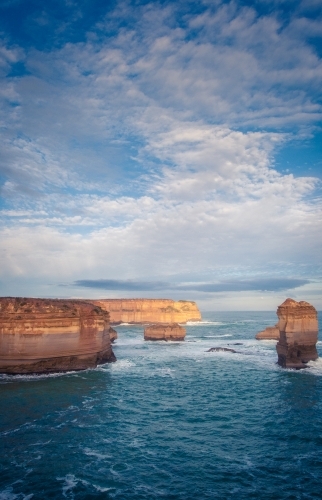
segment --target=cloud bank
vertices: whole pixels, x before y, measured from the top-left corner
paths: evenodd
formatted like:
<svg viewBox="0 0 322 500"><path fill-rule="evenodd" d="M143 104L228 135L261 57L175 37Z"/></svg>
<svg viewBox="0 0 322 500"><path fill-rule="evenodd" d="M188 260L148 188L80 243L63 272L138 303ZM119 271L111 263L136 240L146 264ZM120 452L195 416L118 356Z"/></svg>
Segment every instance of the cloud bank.
<svg viewBox="0 0 322 500"><path fill-rule="evenodd" d="M320 130L322 65L318 41L322 28L321 9L309 2L275 3L275 10L265 8L265 4L248 6L240 2L139 2L117 1L109 10L59 5L59 12L49 8L30 10L29 17L18 27L6 25L0 52L0 73L3 83L0 94L0 116L2 143L0 166L1 221L0 232L1 292L18 294L21 283L33 282L31 294L45 293L42 286L50 281L53 293L59 294L61 282L75 283L75 292L89 282L102 290L135 291L179 290L205 293L265 290L276 291L302 286L321 275L321 180L304 165L300 172L285 164L277 167L274 157L291 141L309 141ZM2 7L3 15L12 15L13 4ZM262 276L277 276L271 282ZM42 29L48 34L44 45Z"/></svg>

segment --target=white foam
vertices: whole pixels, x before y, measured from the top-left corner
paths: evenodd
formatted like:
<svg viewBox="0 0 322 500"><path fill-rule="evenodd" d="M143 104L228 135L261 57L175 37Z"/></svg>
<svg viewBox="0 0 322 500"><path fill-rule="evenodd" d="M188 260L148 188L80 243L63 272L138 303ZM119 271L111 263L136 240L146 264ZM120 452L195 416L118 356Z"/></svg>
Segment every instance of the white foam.
<svg viewBox="0 0 322 500"><path fill-rule="evenodd" d="M114 363L109 364L102 367L100 369L105 371L108 370L115 371L117 371L115 372L128 370L136 366L136 364L132 361L128 359L124 359L117 361Z"/></svg>
<svg viewBox="0 0 322 500"><path fill-rule="evenodd" d="M221 326L226 324L228 324L223 322L217 321L208 321L204 320L206 321L200 321L196 322L188 321L186 324L186 325L191 326L201 326L208 325Z"/></svg>
<svg viewBox="0 0 322 500"><path fill-rule="evenodd" d="M322 376L322 358L318 358L317 360L308 362L307 366L308 366L310 370L309 371L317 375ZM304 369L303 371L305 371Z"/></svg>
<svg viewBox="0 0 322 500"><path fill-rule="evenodd" d="M95 451L85 447L84 452L87 456L91 456L95 457L100 460L108 459L112 458L112 455L108 454L103 454Z"/></svg>
<svg viewBox="0 0 322 500"><path fill-rule="evenodd" d="M0 374L0 384L2 381L6 382L25 381L36 381L45 379L49 378L53 378L60 377L73 374L78 374L78 372L76 371L69 371L65 372L52 373L44 374L27 374L23 375L7 374ZM1 500L1 496L0 499Z"/></svg>
<svg viewBox="0 0 322 500"><path fill-rule="evenodd" d="M62 487L63 496L67 498L68 493L71 493L70 498L74 498L72 491L77 485L78 483L78 479L72 474L68 474L63 478L57 478L58 481L64 481L64 483Z"/></svg>
<svg viewBox="0 0 322 500"><path fill-rule="evenodd" d="M230 334L224 334L220 335L204 335L203 338L219 338L228 337L232 337L232 335Z"/></svg>
<svg viewBox="0 0 322 500"><path fill-rule="evenodd" d="M0 491L0 500L29 500L34 496L33 494L25 495L22 493L17 494L13 493L13 489L11 486L4 489L6 490Z"/></svg>

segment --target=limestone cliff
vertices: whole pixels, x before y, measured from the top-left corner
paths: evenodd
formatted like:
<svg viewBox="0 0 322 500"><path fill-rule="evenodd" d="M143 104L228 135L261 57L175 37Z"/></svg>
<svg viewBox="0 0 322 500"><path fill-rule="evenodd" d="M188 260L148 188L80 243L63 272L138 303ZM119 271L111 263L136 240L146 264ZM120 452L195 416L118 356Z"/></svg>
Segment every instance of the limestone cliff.
<svg viewBox="0 0 322 500"><path fill-rule="evenodd" d="M159 324L151 325L145 328L144 333L144 340L151 340L158 341L156 340L175 341L180 341L184 340L186 333L186 329L176 323L170 324Z"/></svg>
<svg viewBox="0 0 322 500"><path fill-rule="evenodd" d="M297 302L292 299L287 299L283 304L278 307L277 312L279 320L278 325L280 337L276 347L278 355L278 364L285 368L305 368L307 361L318 359L318 354L316 348L316 344L318 336L318 327L317 312L312 305L304 301Z"/></svg>
<svg viewBox="0 0 322 500"><path fill-rule="evenodd" d="M98 300L90 300L91 303L99 306L110 313L110 322L114 324L127 323L185 323L188 321L201 321L201 315L196 303L191 301L175 301L168 299L102 299Z"/></svg>
<svg viewBox="0 0 322 500"><path fill-rule="evenodd" d="M42 373L84 369L97 366L97 364L115 360L111 345L109 331L109 317L107 312L89 303L79 301L23 298L0 298L0 373Z"/></svg>
<svg viewBox="0 0 322 500"><path fill-rule="evenodd" d="M270 327L266 327L266 329L256 334L255 338L258 340L279 340L280 332L279 333L278 323L277 325Z"/></svg>

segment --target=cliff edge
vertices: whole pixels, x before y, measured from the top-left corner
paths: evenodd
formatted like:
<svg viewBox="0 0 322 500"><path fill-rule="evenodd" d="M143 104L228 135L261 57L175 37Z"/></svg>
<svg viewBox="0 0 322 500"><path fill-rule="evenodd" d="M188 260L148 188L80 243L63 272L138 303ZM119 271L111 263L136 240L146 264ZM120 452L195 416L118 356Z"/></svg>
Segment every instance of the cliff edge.
<svg viewBox="0 0 322 500"><path fill-rule="evenodd" d="M175 301L168 299L101 299L99 300L90 300L89 302L102 308L110 313L110 322L114 324L127 323L135 323L139 324L146 323L185 323L188 321L201 321L201 315L196 303L191 301Z"/></svg>
<svg viewBox="0 0 322 500"><path fill-rule="evenodd" d="M27 373L46 373L90 368L102 363L115 361L115 357L111 347L109 328L109 316L107 312L92 304L79 301L52 299L15 298L0 298L0 373L22 374Z"/></svg>

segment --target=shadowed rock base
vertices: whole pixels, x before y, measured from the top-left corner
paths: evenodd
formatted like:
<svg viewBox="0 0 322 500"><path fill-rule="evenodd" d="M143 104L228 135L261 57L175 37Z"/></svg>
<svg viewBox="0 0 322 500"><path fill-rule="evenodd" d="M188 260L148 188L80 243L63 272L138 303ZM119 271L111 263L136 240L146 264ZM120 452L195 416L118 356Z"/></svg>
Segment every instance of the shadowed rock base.
<svg viewBox="0 0 322 500"><path fill-rule="evenodd" d="M318 357L316 346L318 335L318 327L317 312L311 304L303 301L297 302L291 299L287 299L282 305L278 307L277 314L279 318L278 326L280 334L279 340L276 346L278 357L278 364L284 368L302 369L306 367L306 363L312 360L316 360Z"/></svg>
<svg viewBox="0 0 322 500"><path fill-rule="evenodd" d="M14 374L35 374L56 373L70 371L75 371L84 370L90 368L94 368L99 365L109 362L115 362L116 358L111 348L107 350L90 356L68 356L44 359L39 361L33 361L27 362L24 360L15 360L16 365L4 366L1 367L1 373Z"/></svg>
<svg viewBox="0 0 322 500"><path fill-rule="evenodd" d="M109 329L110 340L112 344L118 337L117 331L111 327Z"/></svg>

